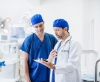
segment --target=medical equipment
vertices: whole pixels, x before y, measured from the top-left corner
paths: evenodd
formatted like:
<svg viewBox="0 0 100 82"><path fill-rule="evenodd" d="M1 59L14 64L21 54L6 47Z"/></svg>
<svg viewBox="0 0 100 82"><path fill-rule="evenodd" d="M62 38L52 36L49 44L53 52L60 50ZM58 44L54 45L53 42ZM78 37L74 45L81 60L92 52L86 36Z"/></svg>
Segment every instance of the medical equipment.
<svg viewBox="0 0 100 82"><path fill-rule="evenodd" d="M97 72L98 68L97 70L98 64L100 61L100 59L96 61L95 68L95 81L93 82L97 82Z"/></svg>
<svg viewBox="0 0 100 82"><path fill-rule="evenodd" d="M31 20L30 22L31 14L30 12L25 12L23 13L22 13L20 17L22 22L23 22L24 26L24 29L27 34L31 33L32 31L33 33L31 26L32 28Z"/></svg>
<svg viewBox="0 0 100 82"><path fill-rule="evenodd" d="M0 82L14 82L19 81L19 60L11 59L0 59L0 61L5 61L6 66L3 66L0 73Z"/></svg>
<svg viewBox="0 0 100 82"><path fill-rule="evenodd" d="M9 42L9 35L1 34L0 35L0 41L1 43L8 42Z"/></svg>
<svg viewBox="0 0 100 82"><path fill-rule="evenodd" d="M0 18L0 31L6 34L10 33L9 22L12 20L8 17L4 19Z"/></svg>
<svg viewBox="0 0 100 82"><path fill-rule="evenodd" d="M3 62L0 61L0 71L1 73L1 67L4 66L5 66L5 61L1 61Z"/></svg>
<svg viewBox="0 0 100 82"><path fill-rule="evenodd" d="M2 53L2 59L12 59L10 58L14 59L18 59L18 55L19 51L18 49L19 47L18 43L0 43L0 49Z"/></svg>
<svg viewBox="0 0 100 82"><path fill-rule="evenodd" d="M48 60L44 59L43 60L43 61L48 62Z"/></svg>
<svg viewBox="0 0 100 82"><path fill-rule="evenodd" d="M2 56L0 60L1 61L5 61L6 66L2 67L0 74L0 82L9 82L7 81L11 82L14 82L19 81L20 77L19 76L19 58L18 60L19 50L18 51L19 47L18 43L0 43L0 50L2 54Z"/></svg>
<svg viewBox="0 0 100 82"><path fill-rule="evenodd" d="M39 62L41 59L37 58L39 59L35 60L33 58L33 61ZM48 60L46 59L42 59L43 61L48 62Z"/></svg>
<svg viewBox="0 0 100 82"><path fill-rule="evenodd" d="M0 67L5 66L5 61L1 61L3 62L0 62Z"/></svg>
<svg viewBox="0 0 100 82"><path fill-rule="evenodd" d="M95 67L94 69L95 62L98 58L97 52L96 52L92 50L83 50L82 58L81 63L81 67L82 71L81 69L82 78L82 82L94 82L95 78L94 75L95 77L94 73ZM98 78L96 82L99 82L99 76L98 73L96 77ZM92 58L93 58L93 59L92 60ZM84 61L85 61L85 62L84 63Z"/></svg>

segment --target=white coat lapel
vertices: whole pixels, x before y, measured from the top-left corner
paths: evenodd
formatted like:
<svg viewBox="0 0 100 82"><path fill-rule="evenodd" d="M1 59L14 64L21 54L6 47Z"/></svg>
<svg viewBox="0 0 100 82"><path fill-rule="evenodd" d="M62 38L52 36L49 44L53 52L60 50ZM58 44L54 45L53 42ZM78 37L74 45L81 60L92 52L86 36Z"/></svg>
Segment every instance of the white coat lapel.
<svg viewBox="0 0 100 82"><path fill-rule="evenodd" d="M59 49L60 50L72 37L73 36L69 36L61 45ZM60 42L61 42L61 41L60 40Z"/></svg>

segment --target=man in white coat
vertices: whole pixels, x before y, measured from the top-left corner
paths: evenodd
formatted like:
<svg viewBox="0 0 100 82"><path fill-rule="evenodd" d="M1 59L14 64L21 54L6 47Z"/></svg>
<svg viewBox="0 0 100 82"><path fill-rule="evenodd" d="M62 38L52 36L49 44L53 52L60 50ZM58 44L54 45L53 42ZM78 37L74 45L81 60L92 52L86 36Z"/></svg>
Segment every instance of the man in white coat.
<svg viewBox="0 0 100 82"><path fill-rule="evenodd" d="M69 26L67 21L63 19L56 19L53 23L53 27L55 34L58 39L60 39L58 43L56 45L54 49L54 50L51 51L49 56L48 61L44 61L43 59L40 59L40 62L44 65L51 69L52 69L51 75L51 79L53 79L49 82L81 82L81 59L82 49L80 44L79 43L79 42L72 40L72 36L70 35L68 31L69 31Z"/></svg>

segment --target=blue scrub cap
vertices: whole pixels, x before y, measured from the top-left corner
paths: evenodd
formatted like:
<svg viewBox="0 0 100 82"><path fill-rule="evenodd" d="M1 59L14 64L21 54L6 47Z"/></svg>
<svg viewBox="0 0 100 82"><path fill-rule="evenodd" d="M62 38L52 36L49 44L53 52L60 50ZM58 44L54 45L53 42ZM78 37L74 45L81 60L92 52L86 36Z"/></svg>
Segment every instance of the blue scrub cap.
<svg viewBox="0 0 100 82"><path fill-rule="evenodd" d="M43 22L43 19L41 15L40 14L36 14L31 18L31 22L33 26L34 25L38 23Z"/></svg>
<svg viewBox="0 0 100 82"><path fill-rule="evenodd" d="M58 27L65 28L66 27L69 31L69 26L67 21L63 19L56 19L53 23L53 27Z"/></svg>

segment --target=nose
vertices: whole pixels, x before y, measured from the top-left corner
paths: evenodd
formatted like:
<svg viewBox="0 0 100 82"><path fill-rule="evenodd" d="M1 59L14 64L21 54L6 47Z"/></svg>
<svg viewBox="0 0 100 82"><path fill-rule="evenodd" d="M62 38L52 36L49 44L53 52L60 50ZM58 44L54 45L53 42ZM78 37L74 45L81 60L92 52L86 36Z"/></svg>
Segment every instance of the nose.
<svg viewBox="0 0 100 82"><path fill-rule="evenodd" d="M41 30L42 28L38 26L38 28L36 29Z"/></svg>

